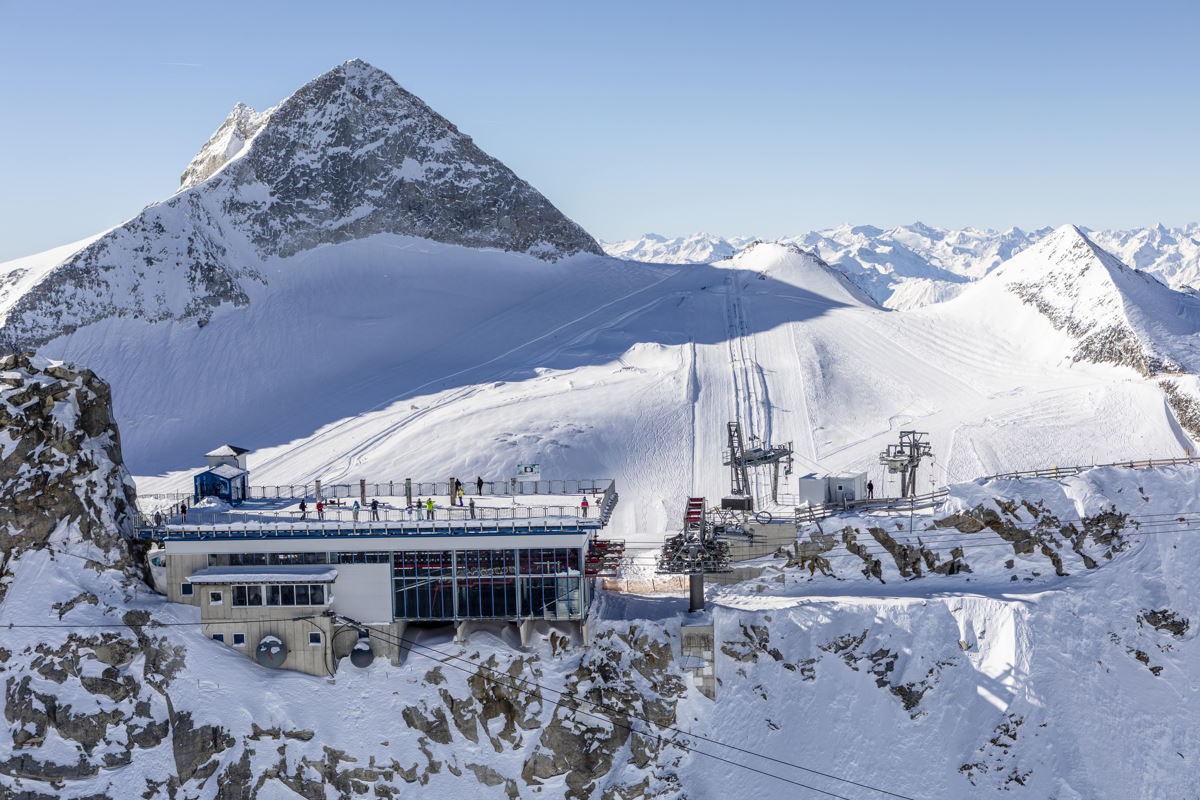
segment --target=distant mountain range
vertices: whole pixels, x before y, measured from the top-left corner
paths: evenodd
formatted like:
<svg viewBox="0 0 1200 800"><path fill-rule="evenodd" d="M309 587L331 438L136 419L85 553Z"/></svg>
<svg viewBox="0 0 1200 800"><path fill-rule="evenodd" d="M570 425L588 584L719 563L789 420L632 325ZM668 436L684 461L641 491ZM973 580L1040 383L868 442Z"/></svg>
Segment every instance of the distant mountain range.
<svg viewBox="0 0 1200 800"><path fill-rule="evenodd" d="M886 229L865 225L844 225L778 240L806 248L852 279L882 305L893 308L912 308L944 300L957 294L965 283L987 274L1008 259L1054 231L1049 227L1028 231L1013 227L1001 232L981 228L947 229L917 223ZM1157 226L1119 231L1092 231L1082 227L1092 241L1127 264L1147 272L1173 288L1200 288L1200 224L1195 223L1179 228ZM614 257L661 263L707 263L726 258L755 239L750 236L723 237L706 233L670 238L651 233L634 240L602 243L606 252Z"/></svg>

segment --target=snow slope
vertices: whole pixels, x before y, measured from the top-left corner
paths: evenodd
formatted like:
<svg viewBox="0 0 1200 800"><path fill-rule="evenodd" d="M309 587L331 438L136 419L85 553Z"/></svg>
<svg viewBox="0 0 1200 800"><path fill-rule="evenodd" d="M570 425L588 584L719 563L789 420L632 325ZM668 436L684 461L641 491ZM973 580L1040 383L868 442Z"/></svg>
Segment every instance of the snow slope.
<svg viewBox="0 0 1200 800"><path fill-rule="evenodd" d="M142 492L186 491L200 454L220 440L251 447L252 482L266 484L443 478L452 474L504 479L517 463L540 462L547 477L614 477L621 493L613 533L648 545L676 526L682 498L696 493L714 498L729 489L721 459L727 421L738 418L750 434L796 447L798 473L865 469L884 487L877 454L906 427L930 431L936 457L932 471L922 470L922 486L1008 470L1146 456L1178 456L1194 446L1169 409L1159 384L1129 366L1076 359L1079 341L995 279L948 302L911 312L884 312L841 274L795 247L760 244L716 265L656 266L582 256L552 265L522 255L470 250L415 240L379 237L300 255L272 270L274 284L246 309L230 309L204 328L120 320L58 340L46 352L97 364L114 382L127 450ZM759 499L767 500L765 476L757 476ZM1096 418L1115 423L1096 434Z"/></svg>

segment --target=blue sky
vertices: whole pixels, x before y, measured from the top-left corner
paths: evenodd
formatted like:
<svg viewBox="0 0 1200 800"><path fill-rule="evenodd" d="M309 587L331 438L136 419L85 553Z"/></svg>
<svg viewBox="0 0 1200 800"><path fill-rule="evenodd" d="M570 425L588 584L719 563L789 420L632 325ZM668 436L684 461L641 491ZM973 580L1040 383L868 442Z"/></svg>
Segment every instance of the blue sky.
<svg viewBox="0 0 1200 800"><path fill-rule="evenodd" d="M238 100L262 110L336 63L358 56L389 72L601 239L626 238L648 231L675 234L700 230L775 236L846 222L891 225L918 220L944 226L1033 227L1070 221L1097 228L1200 220L1200 3L652 3L140 3L0 3L0 259L38 251L112 226L174 191L183 167Z"/></svg>

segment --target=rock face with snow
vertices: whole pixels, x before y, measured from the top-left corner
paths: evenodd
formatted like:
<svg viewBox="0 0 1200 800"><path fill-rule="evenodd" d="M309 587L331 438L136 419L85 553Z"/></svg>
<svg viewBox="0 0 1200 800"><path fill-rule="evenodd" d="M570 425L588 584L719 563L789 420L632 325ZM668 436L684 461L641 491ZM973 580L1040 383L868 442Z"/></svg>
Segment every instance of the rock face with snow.
<svg viewBox="0 0 1200 800"><path fill-rule="evenodd" d="M528 184L476 146L472 140L381 71L361 61L350 61L316 78L274 108L259 114L239 104L183 173L180 192L91 243L18 295L0 296L0 334L10 350L30 348L103 319L188 320L204 325L220 305L245 306L252 286L266 283L262 263L328 244L364 238L379 233L401 234L472 247L517 251L552 260L579 253L601 253L595 241Z"/></svg>
<svg viewBox="0 0 1200 800"><path fill-rule="evenodd" d="M46 546L52 534L63 525L75 526L81 536L114 558L124 558L124 536L131 531L134 504L133 484L122 462L120 439L113 416L109 386L89 371L54 364L33 362L25 354L0 357L0 558L6 563L23 551ZM0 580L0 598L5 584Z"/></svg>

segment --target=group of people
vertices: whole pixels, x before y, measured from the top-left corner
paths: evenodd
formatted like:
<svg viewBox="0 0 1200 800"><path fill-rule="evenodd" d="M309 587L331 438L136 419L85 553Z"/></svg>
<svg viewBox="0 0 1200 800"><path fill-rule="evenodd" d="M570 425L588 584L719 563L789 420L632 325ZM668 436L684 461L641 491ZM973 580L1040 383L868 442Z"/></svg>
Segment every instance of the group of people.
<svg viewBox="0 0 1200 800"><path fill-rule="evenodd" d="M432 497L425 499L417 497L415 502L410 498L405 508L408 520L412 520L415 514L417 520L434 520L437 507ZM468 509L470 519L477 519L476 502L473 497L466 501L464 488L462 482L456 478L452 478L450 485L451 508L455 506ZM374 498L368 504L371 521L380 521L380 504L378 499ZM325 500L319 499L315 503L316 517L320 522L325 520ZM579 506L582 517L588 518L590 507L589 499L584 495ZM356 499L351 508L353 520L358 523L363 505ZM309 506L303 498L299 504L300 520L306 520ZM477 477L476 482L477 493L482 497L484 485L483 477ZM186 506L181 505L180 512L186 522Z"/></svg>

